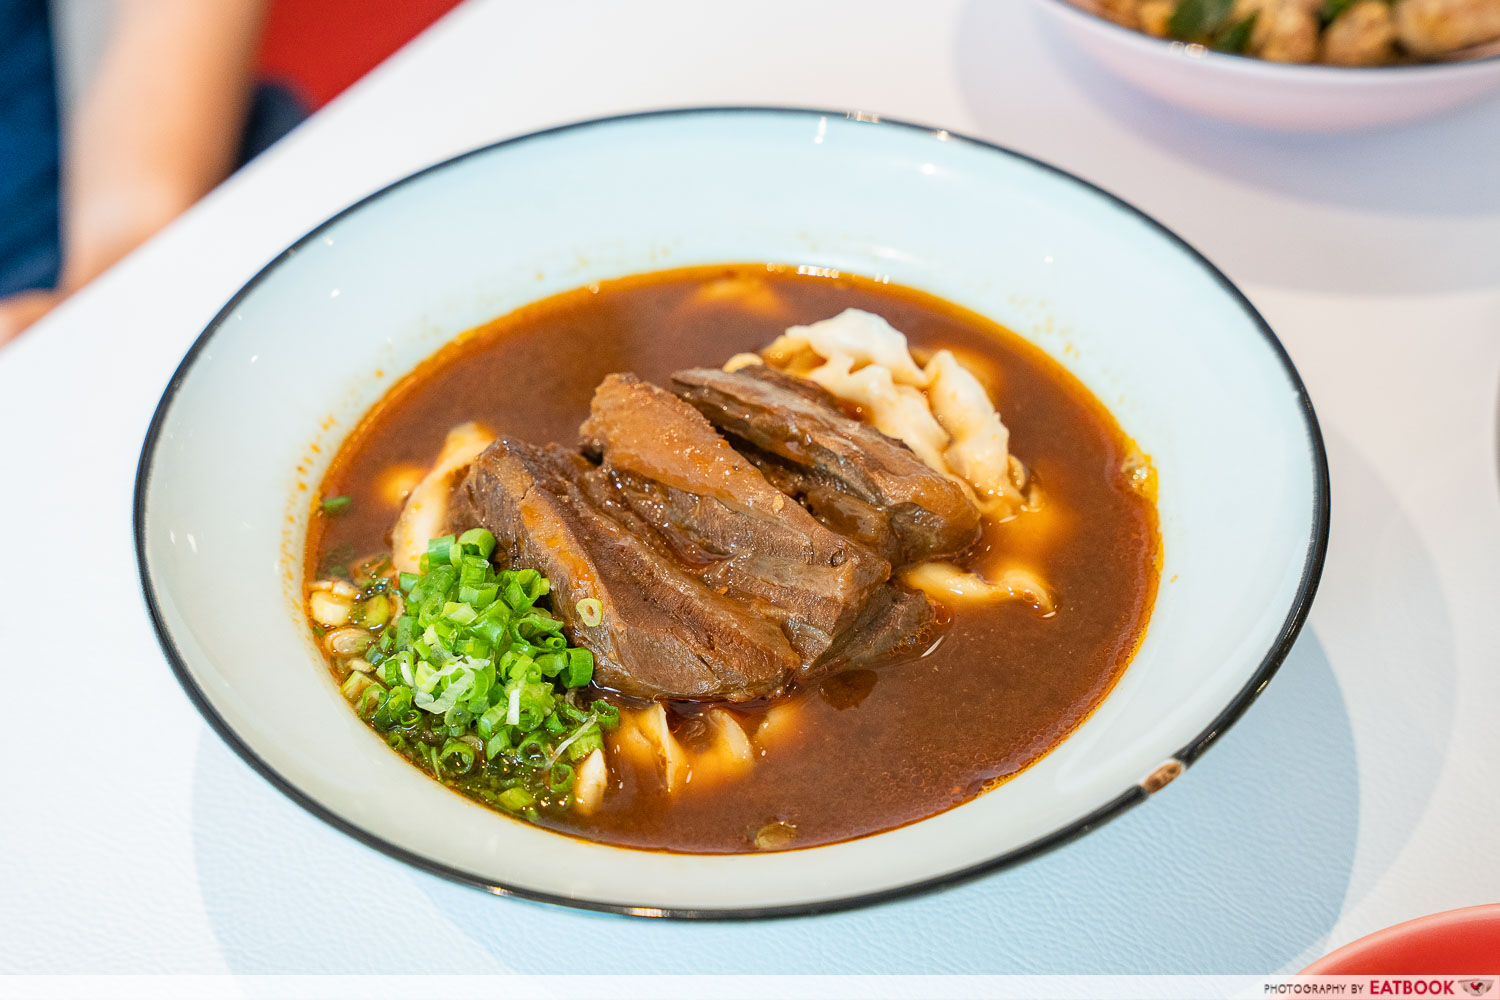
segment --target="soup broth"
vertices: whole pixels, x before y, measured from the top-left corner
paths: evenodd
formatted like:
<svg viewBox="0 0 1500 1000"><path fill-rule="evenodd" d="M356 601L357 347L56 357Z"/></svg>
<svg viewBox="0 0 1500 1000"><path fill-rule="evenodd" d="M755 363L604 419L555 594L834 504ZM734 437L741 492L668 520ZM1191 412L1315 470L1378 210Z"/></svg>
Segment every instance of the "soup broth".
<svg viewBox="0 0 1500 1000"><path fill-rule="evenodd" d="M1030 469L1046 500L1041 509L987 527L960 565L1002 556L1022 560L1045 578L1057 604L1049 616L1023 601L939 607L943 627L932 644L896 661L832 674L776 700L726 706L750 728L772 708L784 712L784 733L760 749L745 775L670 792L627 768L611 768L609 791L592 815L543 814L537 822L567 833L631 847L713 853L810 846L854 838L928 817L970 799L1025 768L1062 741L1108 694L1140 643L1154 599L1160 554L1155 507L1139 473L1144 461L1104 407L1071 375L1029 343L991 321L922 292L844 273L757 264L683 269L603 282L537 302L461 336L397 384L347 439L321 486L321 495L353 498L340 517L313 516L308 545L308 580L352 559L388 551L401 496L390 487L393 470L428 467L452 426L476 420L499 434L539 442L575 443L596 386L609 373L630 372L659 385L683 367L721 365L734 354L760 349L792 325L814 323L852 307L879 314L907 335L917 355L948 347L985 383L1009 429L1011 450ZM702 730L701 704L669 705L674 728L686 744Z"/></svg>

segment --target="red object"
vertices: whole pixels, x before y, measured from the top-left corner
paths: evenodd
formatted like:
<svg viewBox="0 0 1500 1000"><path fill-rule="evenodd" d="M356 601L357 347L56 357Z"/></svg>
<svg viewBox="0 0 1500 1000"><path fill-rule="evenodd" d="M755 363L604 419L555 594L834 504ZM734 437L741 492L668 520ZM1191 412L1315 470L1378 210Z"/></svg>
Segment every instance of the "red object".
<svg viewBox="0 0 1500 1000"><path fill-rule="evenodd" d="M1452 910L1419 918L1381 930L1351 943L1324 957L1304 970L1303 974L1336 975L1417 975L1429 973L1456 975L1500 974L1500 903Z"/></svg>
<svg viewBox="0 0 1500 1000"><path fill-rule="evenodd" d="M273 0L269 8L257 60L258 77L288 86L313 108L322 106L459 3L461 0Z"/></svg>

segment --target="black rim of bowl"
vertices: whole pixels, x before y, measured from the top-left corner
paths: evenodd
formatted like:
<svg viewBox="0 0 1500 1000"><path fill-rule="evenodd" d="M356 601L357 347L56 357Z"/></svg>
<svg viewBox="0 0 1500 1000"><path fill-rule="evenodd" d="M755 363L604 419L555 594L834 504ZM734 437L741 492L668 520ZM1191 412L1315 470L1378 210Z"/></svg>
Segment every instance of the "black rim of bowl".
<svg viewBox="0 0 1500 1000"><path fill-rule="evenodd" d="M1219 62L1224 59L1257 65L1288 73L1299 72L1350 78L1357 74L1366 77L1381 74L1403 73L1409 75L1424 73L1430 74L1450 72L1456 67L1469 67L1500 61L1500 53L1474 59L1402 63L1370 66L1345 66L1322 63L1280 63L1241 53L1223 52L1200 46L1203 50L1202 57ZM1176 39L1158 37L1124 26L1068 0L1042 0L1051 6L1064 8L1083 19L1167 49L1190 44Z"/></svg>
<svg viewBox="0 0 1500 1000"><path fill-rule="evenodd" d="M308 812L369 847L426 872L499 895L602 912L684 919L748 919L818 914L895 900L962 883L1032 858L1070 842L1114 818L1149 796L1138 783L1093 811L1025 845L971 866L894 888L805 903L743 908L668 908L609 903L508 886L407 850L349 821L311 797L269 765L220 716L195 679L165 623L148 565L145 543L146 503L155 451L171 405L201 352L239 305L271 273L345 217L427 175L482 154L549 135L641 119L743 114L813 118L832 117L966 142L1071 181L1147 224L1203 269L1255 324L1294 390L1304 420L1314 469L1314 522L1296 595L1274 642L1247 683L1206 728L1172 757L1185 766L1191 765L1248 709L1285 659L1307 617L1320 577L1329 536L1330 494L1327 461L1319 425L1308 392L1279 339L1243 293L1203 255L1161 223L1115 195L1056 166L999 145L935 127L854 112L785 107L728 106L663 109L584 120L500 140L425 167L362 198L330 217L276 256L236 292L196 339L166 386L145 437L137 469L133 508L133 530L139 575L152 624L166 658L186 694L213 729L250 767Z"/></svg>

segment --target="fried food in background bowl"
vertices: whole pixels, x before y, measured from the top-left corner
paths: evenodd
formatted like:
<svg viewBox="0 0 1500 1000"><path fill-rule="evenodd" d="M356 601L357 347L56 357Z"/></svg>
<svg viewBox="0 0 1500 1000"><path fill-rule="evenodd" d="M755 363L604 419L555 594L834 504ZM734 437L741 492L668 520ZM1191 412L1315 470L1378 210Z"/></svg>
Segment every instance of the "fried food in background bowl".
<svg viewBox="0 0 1500 1000"><path fill-rule="evenodd" d="M1152 95L1186 109L1245 124L1292 131L1359 129L1394 124L1455 107L1500 87L1500 0L1035 0L1070 41L1119 76Z"/></svg>

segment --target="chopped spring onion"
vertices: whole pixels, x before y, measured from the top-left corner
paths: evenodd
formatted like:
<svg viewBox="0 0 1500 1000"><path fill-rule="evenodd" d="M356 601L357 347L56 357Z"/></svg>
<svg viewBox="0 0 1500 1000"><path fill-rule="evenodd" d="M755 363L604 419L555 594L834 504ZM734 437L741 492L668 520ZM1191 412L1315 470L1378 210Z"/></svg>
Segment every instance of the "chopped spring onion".
<svg viewBox="0 0 1500 1000"><path fill-rule="evenodd" d="M620 712L618 706L601 699L594 701L591 707L592 712L598 717L602 725L608 729L614 729L620 722Z"/></svg>
<svg viewBox="0 0 1500 1000"><path fill-rule="evenodd" d="M354 706L357 713L363 718L369 719L378 711L387 699L388 694L385 688L366 674L354 671L341 685L341 692Z"/></svg>
<svg viewBox="0 0 1500 1000"><path fill-rule="evenodd" d="M588 650L569 646L562 620L548 608L549 581L535 570L497 570L490 560L498 545L493 534L482 528L430 540L418 573L397 573L387 562L362 564L352 581L360 590L350 617L369 639L363 652L368 670L355 671L342 685L345 696L394 748L442 780L506 810L531 818L571 808L576 763L603 746L603 733L619 725L619 709L602 700L586 701L582 694L593 678L594 658ZM600 601L589 599L578 603L579 616L596 624L603 619Z"/></svg>
<svg viewBox="0 0 1500 1000"><path fill-rule="evenodd" d="M499 796L499 803L505 808L512 811L520 811L534 804L536 800L535 796L523 788L517 786L505 790Z"/></svg>
<svg viewBox="0 0 1500 1000"><path fill-rule="evenodd" d="M344 513L352 506L352 497L346 496L325 497L321 502L321 510L325 515L336 516Z"/></svg>
<svg viewBox="0 0 1500 1000"><path fill-rule="evenodd" d="M575 609L582 624L587 627L595 627L602 623L603 612L602 603L596 598L586 598L577 602Z"/></svg>
<svg viewBox="0 0 1500 1000"><path fill-rule="evenodd" d="M465 554L477 555L487 561L493 552L496 545L496 540L493 534L484 528L475 528L467 531L458 537L458 544L461 550Z"/></svg>
<svg viewBox="0 0 1500 1000"><path fill-rule="evenodd" d="M356 610L359 622L367 628L373 628L385 625L389 620L392 609L392 602L383 592L373 596L359 606Z"/></svg>
<svg viewBox="0 0 1500 1000"><path fill-rule="evenodd" d="M593 654L589 650L581 648L567 649L567 666L564 672L564 685L571 688L581 687L589 683L592 679L594 664Z"/></svg>
<svg viewBox="0 0 1500 1000"><path fill-rule="evenodd" d="M341 684L340 689L345 698L352 701L358 697L371 682L368 677L360 673L351 673L349 677Z"/></svg>
<svg viewBox="0 0 1500 1000"><path fill-rule="evenodd" d="M455 775L468 773L472 769L475 759L475 751L466 741L449 739L438 755L439 764L443 766L445 773Z"/></svg>
<svg viewBox="0 0 1500 1000"><path fill-rule="evenodd" d="M547 763L549 768L555 765L564 752L588 732L590 731L592 726L598 719L597 715L591 715L587 717L582 725L578 726L568 738L558 744L550 756Z"/></svg>
<svg viewBox="0 0 1500 1000"><path fill-rule="evenodd" d="M556 763L547 769L549 789L554 792L564 793L571 789L575 779L575 770L567 763Z"/></svg>

